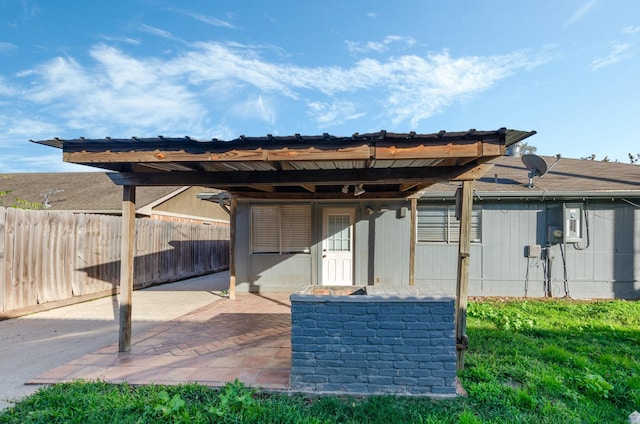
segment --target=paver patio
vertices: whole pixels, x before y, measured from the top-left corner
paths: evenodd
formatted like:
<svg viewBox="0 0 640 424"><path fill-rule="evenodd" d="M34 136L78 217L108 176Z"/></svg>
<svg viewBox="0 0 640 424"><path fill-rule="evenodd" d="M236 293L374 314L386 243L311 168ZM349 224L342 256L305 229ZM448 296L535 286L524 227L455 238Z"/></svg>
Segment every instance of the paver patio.
<svg viewBox="0 0 640 424"><path fill-rule="evenodd" d="M141 334L133 336L131 351L127 353L119 353L117 343L81 357L30 380L27 384L50 384L75 380L100 380L115 383L127 382L131 384L176 384L195 382L210 386L220 386L236 378L250 386L276 390L288 390L291 364L291 332L289 295L285 293L264 293L258 294L238 293L236 300L223 299L202 307L171 321L160 324Z"/></svg>

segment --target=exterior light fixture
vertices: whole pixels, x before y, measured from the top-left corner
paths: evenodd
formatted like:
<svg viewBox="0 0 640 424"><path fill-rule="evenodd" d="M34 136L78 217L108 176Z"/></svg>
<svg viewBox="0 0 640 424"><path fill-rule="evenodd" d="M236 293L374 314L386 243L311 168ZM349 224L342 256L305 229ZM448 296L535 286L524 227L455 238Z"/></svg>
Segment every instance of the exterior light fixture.
<svg viewBox="0 0 640 424"><path fill-rule="evenodd" d="M355 186L354 192L354 196L359 196L365 193L365 191L363 188L363 184L357 184L359 185Z"/></svg>
<svg viewBox="0 0 640 424"><path fill-rule="evenodd" d="M345 184L342 188L341 191L343 194L347 194L349 190L349 186Z"/></svg>

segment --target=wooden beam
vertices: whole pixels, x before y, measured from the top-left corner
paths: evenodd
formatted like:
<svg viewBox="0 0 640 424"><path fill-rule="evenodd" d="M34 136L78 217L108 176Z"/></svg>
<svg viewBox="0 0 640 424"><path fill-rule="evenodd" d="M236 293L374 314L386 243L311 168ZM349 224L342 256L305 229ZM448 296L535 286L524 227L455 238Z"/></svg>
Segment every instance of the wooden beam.
<svg viewBox="0 0 640 424"><path fill-rule="evenodd" d="M371 156L368 144L340 148L322 149L314 147L298 148L292 148L288 147L270 150L266 148L260 148L244 150L239 148L227 151L192 151L188 149L172 150L145 150L143 144L140 150L135 150L135 145L130 146L128 150L118 151L111 150L107 147L102 151L90 151L82 150L74 151L64 150L63 155L63 161L74 163L115 163L122 162L141 163L202 162L228 162L265 161L270 162L279 161L318 160L367 160Z"/></svg>
<svg viewBox="0 0 640 424"><path fill-rule="evenodd" d="M409 264L409 285L414 287L415 283L415 259L416 249L417 227L417 199L411 199L410 202L411 215L410 222L410 241Z"/></svg>
<svg viewBox="0 0 640 424"><path fill-rule="evenodd" d="M421 144L414 146L376 146L374 159L381 160L422 159L431 159L455 157L475 158L479 156L478 152L482 152L484 144L491 145L496 143L484 142L481 140L469 140L467 141L461 141L431 142L428 144Z"/></svg>
<svg viewBox="0 0 640 424"><path fill-rule="evenodd" d="M475 180L480 178L486 174L494 165L490 163L484 163L476 165L476 164L458 174L455 178L451 179L451 181L460 181ZM466 168L470 165L468 164L459 168L463 169Z"/></svg>
<svg viewBox="0 0 640 424"><path fill-rule="evenodd" d="M295 169L289 162L285 161L281 161L277 162L273 162L272 165L273 165L275 169L284 170L293 170Z"/></svg>
<svg viewBox="0 0 640 424"><path fill-rule="evenodd" d="M422 197L424 190L434 184L436 183L434 182L428 182L430 183L419 184L413 187L411 191L412 193L407 196L407 198L417 198L415 199Z"/></svg>
<svg viewBox="0 0 640 424"><path fill-rule="evenodd" d="M442 167L369 168L365 169L296 170L286 171L221 171L217 172L189 171L155 172L135 173L125 172L108 174L114 183L120 185L155 186L180 185L189 186L194 185L229 188L255 185L257 179L261 185L283 186L292 185L336 185L365 183L370 184L398 184L423 183L472 179L481 177L492 166L487 164L479 164L474 161L464 166Z"/></svg>
<svg viewBox="0 0 640 424"><path fill-rule="evenodd" d="M248 187L250 187L255 189L258 190L266 192L274 192L274 188L273 186L261 185L252 185Z"/></svg>
<svg viewBox="0 0 640 424"><path fill-rule="evenodd" d="M466 334L466 319L470 253L470 242L471 220L473 200L473 181L464 181L457 195L457 207L460 212L460 234L458 248L458 260L456 294L455 323L457 361L457 370L464 370L464 355L468 345L468 338Z"/></svg>
<svg viewBox="0 0 640 424"><path fill-rule="evenodd" d="M135 198L136 186L126 185L123 188L122 216L121 255L119 313L119 352L129 352L131 347L132 294L133 294L134 261L135 223Z"/></svg>
<svg viewBox="0 0 640 424"><path fill-rule="evenodd" d="M420 183L411 183L409 184L401 184L399 188L400 193L401 192L404 192L409 190L418 185Z"/></svg>
<svg viewBox="0 0 640 424"><path fill-rule="evenodd" d="M229 289L229 299L234 300L236 299L236 274L235 253L236 237L237 215L237 198L233 196L230 200L230 224L229 263L230 282Z"/></svg>
<svg viewBox="0 0 640 424"><path fill-rule="evenodd" d="M299 149L287 147L282 149L268 150L266 154L266 160L275 161L321 160L367 160L370 156L370 150L368 144L364 144L359 146L349 147L334 149L325 149L313 147L303 149Z"/></svg>
<svg viewBox="0 0 640 424"><path fill-rule="evenodd" d="M306 185L301 185L304 189L312 193L315 193L316 191L316 186L314 185L304 184Z"/></svg>
<svg viewBox="0 0 640 424"><path fill-rule="evenodd" d="M500 137L485 139L457 139L399 140L393 142L381 141L370 144L366 142L354 145L339 147L335 144L316 146L277 146L262 145L244 146L240 143L227 144L223 143L148 143L132 142L126 143L104 142L87 142L86 146L79 144L69 144L64 146L63 157L64 161L74 163L125 163L156 162L160 163L187 162L279 161L320 160L370 160L434 159L455 157L464 158L474 158L485 155L499 156L504 150L504 140Z"/></svg>
<svg viewBox="0 0 640 424"><path fill-rule="evenodd" d="M346 195L341 193L325 192L309 192L305 191L291 192L273 192L275 193L239 191L231 189L226 191L239 198L252 199L268 199L291 200L344 200L353 201L387 199L407 199L410 193L401 193L397 191L379 191L381 192L366 191L362 196L354 197L352 192Z"/></svg>

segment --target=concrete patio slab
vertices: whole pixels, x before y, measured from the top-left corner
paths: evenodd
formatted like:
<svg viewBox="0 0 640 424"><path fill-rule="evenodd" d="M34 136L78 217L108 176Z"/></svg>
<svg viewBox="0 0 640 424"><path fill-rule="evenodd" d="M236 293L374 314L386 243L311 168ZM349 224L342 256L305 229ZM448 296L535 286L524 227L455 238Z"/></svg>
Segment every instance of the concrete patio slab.
<svg viewBox="0 0 640 424"><path fill-rule="evenodd" d="M12 402L34 392L39 386L26 386L26 382L46 372L89 354L115 353L117 349L114 344L118 339L118 306L116 297L106 297L97 300L71 305L16 318L0 321L0 386L0 410L10 406ZM153 331L160 332L164 323L201 307L224 299L220 293L228 288L229 272L220 272L141 290L134 291L132 328L133 340L144 344ZM90 361L90 357L83 360Z"/></svg>

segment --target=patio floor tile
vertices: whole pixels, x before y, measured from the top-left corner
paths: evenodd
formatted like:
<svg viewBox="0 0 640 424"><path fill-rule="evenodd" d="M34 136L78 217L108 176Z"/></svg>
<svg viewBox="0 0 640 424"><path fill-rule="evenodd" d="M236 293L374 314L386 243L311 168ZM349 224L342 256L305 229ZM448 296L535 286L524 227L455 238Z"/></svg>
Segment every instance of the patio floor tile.
<svg viewBox="0 0 640 424"><path fill-rule="evenodd" d="M211 386L220 386L229 381L237 379L250 386L281 390L288 390L291 359L290 342L290 310L289 295L284 293L256 294L238 293L235 300L219 300L133 337L130 353L117 353L117 344L105 347L47 372L31 380L28 384L49 384L76 379L97 380L118 383L126 381L132 384L175 384L195 382Z"/></svg>

